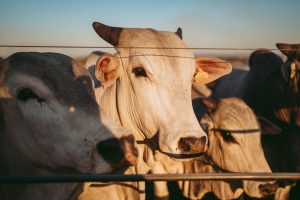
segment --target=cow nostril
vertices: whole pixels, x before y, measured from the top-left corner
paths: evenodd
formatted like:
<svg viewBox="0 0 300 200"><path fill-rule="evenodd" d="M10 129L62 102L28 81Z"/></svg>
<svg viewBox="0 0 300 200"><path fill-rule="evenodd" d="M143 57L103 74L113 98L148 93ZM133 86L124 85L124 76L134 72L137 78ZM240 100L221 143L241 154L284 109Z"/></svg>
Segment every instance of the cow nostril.
<svg viewBox="0 0 300 200"><path fill-rule="evenodd" d="M180 138L178 146L179 149L184 151L185 152L189 152L190 150L190 141L186 138Z"/></svg>
<svg viewBox="0 0 300 200"><path fill-rule="evenodd" d="M207 137L206 136L202 136L200 139L200 145L201 145L205 146L207 143Z"/></svg>
<svg viewBox="0 0 300 200"><path fill-rule="evenodd" d="M279 186L275 183L265 183L267 184L263 184L259 185L259 190L260 192L264 197L274 194L278 187Z"/></svg>
<svg viewBox="0 0 300 200"><path fill-rule="evenodd" d="M99 142L97 145L97 149L99 153L103 158L105 160L111 164L115 164L119 162L124 159L124 155L123 150L121 146L121 142L116 138L112 138L104 141Z"/></svg>
<svg viewBox="0 0 300 200"><path fill-rule="evenodd" d="M178 143L178 148L184 152L189 153L197 153L202 152L206 150L207 137L203 136L201 138L191 137L180 138L179 142Z"/></svg>

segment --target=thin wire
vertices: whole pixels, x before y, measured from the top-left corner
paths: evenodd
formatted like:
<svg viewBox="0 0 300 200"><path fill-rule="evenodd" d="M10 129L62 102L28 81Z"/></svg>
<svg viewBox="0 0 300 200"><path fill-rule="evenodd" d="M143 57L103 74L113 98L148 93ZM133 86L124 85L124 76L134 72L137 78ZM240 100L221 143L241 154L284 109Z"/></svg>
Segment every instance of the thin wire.
<svg viewBox="0 0 300 200"><path fill-rule="evenodd" d="M119 56L120 58L124 58L126 59L134 57L140 57L151 56L158 57L160 56L174 58L180 58L193 59L197 59L193 57L183 56L168 55L158 54L132 54L134 55L124 56ZM224 62L219 62L222 63ZM213 63L215 63L214 61Z"/></svg>
<svg viewBox="0 0 300 200"><path fill-rule="evenodd" d="M56 48L75 49L75 48L82 49L114 49L115 47L103 46L88 46L62 45L6 45L0 44L0 47L11 48ZM144 47L140 46L132 47L127 47L123 46L125 47L117 47L118 48L125 48L148 49L182 49L201 50L232 50L243 51L258 50L258 48L225 48L197 47ZM298 51L298 49L288 49L268 48L262 48L265 50L271 50L275 51L282 50L294 51Z"/></svg>

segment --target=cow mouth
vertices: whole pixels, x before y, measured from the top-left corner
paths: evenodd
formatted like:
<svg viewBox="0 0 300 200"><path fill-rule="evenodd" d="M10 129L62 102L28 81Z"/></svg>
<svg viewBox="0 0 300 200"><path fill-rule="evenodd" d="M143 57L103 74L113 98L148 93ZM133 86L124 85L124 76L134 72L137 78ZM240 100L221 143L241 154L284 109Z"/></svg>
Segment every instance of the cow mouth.
<svg viewBox="0 0 300 200"><path fill-rule="evenodd" d="M208 147L205 151L201 152L193 153L181 153L179 154L169 153L161 150L158 144L158 139L159 135L158 131L153 137L149 139L145 138L144 140L136 140L137 144L142 144L148 146L153 152L157 151L163 154L168 156L173 159L178 159L182 160L189 159L194 159L202 157L207 153L207 151Z"/></svg>
<svg viewBox="0 0 300 200"><path fill-rule="evenodd" d="M201 157L207 153L205 152L198 153L184 154L177 154L169 153L159 150L158 150L159 152L168 156L175 159L192 159Z"/></svg>

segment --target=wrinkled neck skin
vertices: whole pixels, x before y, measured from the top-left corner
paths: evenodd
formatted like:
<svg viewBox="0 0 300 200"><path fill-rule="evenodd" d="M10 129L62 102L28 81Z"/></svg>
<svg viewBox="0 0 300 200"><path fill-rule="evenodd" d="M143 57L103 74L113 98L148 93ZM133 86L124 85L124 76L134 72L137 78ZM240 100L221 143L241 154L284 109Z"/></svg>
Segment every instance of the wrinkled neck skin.
<svg viewBox="0 0 300 200"><path fill-rule="evenodd" d="M99 95L96 94L97 102L99 102L102 111L111 117L122 126L131 131L135 137L136 141L145 141L145 135L149 136L149 139L153 135L147 127L149 127L149 123L147 126L142 123L138 114L136 106L131 105L138 105L137 100L134 95L133 87L129 84L131 83L126 73L119 73L123 75L118 78L114 84L104 89L104 91L100 91ZM138 166L143 165L140 169L145 169L144 163L148 164L147 170L143 172L142 171L139 173L145 173L149 170L149 166L152 166L153 160L153 151L147 146L143 144L138 144L137 146L139 153L139 157ZM124 70L122 67L120 70ZM138 169L139 167L135 168ZM140 156L143 155L143 157Z"/></svg>

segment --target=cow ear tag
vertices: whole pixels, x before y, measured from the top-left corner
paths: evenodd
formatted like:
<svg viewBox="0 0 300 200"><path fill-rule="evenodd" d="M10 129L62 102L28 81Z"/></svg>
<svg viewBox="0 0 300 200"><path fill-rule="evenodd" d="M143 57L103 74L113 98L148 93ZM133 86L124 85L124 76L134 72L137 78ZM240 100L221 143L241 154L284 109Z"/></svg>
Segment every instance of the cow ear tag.
<svg viewBox="0 0 300 200"><path fill-rule="evenodd" d="M224 60L218 58L212 57L201 57L196 59L196 70L193 79L193 83L205 84L213 81L225 75L230 73L232 70L232 65L228 62Z"/></svg>

